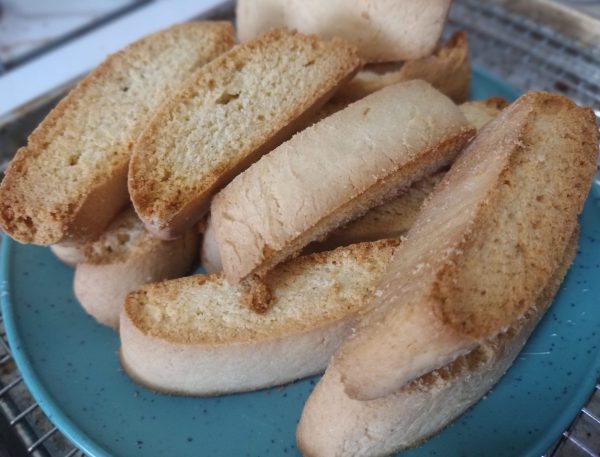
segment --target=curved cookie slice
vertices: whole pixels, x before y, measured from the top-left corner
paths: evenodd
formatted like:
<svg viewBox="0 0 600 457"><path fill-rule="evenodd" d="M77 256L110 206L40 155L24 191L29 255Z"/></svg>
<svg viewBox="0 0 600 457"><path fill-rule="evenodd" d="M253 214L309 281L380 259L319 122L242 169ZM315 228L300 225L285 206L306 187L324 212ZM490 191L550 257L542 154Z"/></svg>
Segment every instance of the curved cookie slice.
<svg viewBox="0 0 600 457"><path fill-rule="evenodd" d="M61 242L82 242L96 238L126 204L128 198L126 181L131 145L143 130L155 109L197 69L231 47L235 41L231 23L221 22L193 22L175 26L147 37L110 56L71 91L30 135L27 146L19 150L9 167L0 188L0 226L12 237L21 242L37 244L53 244Z"/></svg>
<svg viewBox="0 0 600 457"><path fill-rule="evenodd" d="M164 104L134 147L129 174L129 190L137 213L152 233L166 239L175 237L205 215L212 195L242 170L304 126L340 85L354 75L360 64L355 48L340 39L326 41L281 29L277 29L252 41L236 47L197 72L177 95Z"/></svg>
<svg viewBox="0 0 600 457"><path fill-rule="evenodd" d="M297 254L310 242L321 239L329 232L398 194L416 181L450 164L475 132L456 105L452 101L423 81L415 80L386 87L311 126L274 150L237 177L212 200L211 215L225 273L228 279L235 283L266 272L282 261Z"/></svg>
<svg viewBox="0 0 600 457"><path fill-rule="evenodd" d="M364 216L354 220L330 233L324 240L311 243L303 250L304 254L329 250L354 243L373 241L381 239L396 239L404 236L415 221L424 200L433 190L445 173L445 169L430 176L426 176L409 187L406 191L389 201L368 211ZM481 128L497 116L500 111L509 104L500 97L493 97L488 99L463 103L459 107L470 124L477 129ZM215 236L212 220L208 218L202 239L201 258L202 265L208 273L217 273L223 270L220 254ZM324 108L332 104L330 101Z"/></svg>
<svg viewBox="0 0 600 457"><path fill-rule="evenodd" d="M486 126L458 159L426 202L391 263L354 336L343 345L333 362L346 388L346 393L353 398L368 400L388 395L423 374L446 364L469 351L480 342L495 335L524 313L539 294L560 262L595 173L598 150L598 132L593 111L579 107L565 97L541 92L531 92L521 97Z"/></svg>
<svg viewBox="0 0 600 457"><path fill-rule="evenodd" d="M280 384L321 372L325 369L333 353L350 333L356 313L371 293L399 241L386 240L378 242L359 244L331 251L298 258L283 265L264 279L274 296L272 306L265 314L258 314L240 302L240 293L220 275L198 275L146 286L128 296L120 321L121 361L124 369L134 380L155 390L181 394L206 395L244 391Z"/></svg>

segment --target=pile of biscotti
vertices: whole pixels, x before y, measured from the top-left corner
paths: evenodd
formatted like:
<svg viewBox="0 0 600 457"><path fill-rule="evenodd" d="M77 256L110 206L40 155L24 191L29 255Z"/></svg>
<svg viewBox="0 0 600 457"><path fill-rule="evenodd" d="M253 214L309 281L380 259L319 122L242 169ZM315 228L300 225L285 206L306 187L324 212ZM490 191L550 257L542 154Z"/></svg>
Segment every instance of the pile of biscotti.
<svg viewBox="0 0 600 457"><path fill-rule="evenodd" d="M595 171L599 137L593 113L558 95L531 91L510 105L498 98L467 103L470 74L466 36L461 32L439 44L451 0L305 1L239 0L237 13L239 45L228 22L194 22L175 26L144 38L110 57L78 84L35 130L13 160L0 187L0 225L16 241L50 246L58 257L75 268L74 292L89 315L120 332L122 368L136 381L154 390L187 395L212 395L266 388L327 370L307 402L296 432L300 451L309 456L384 455L416 445L448 424L488 391L507 370L551 302L576 252L579 215ZM199 258L210 275L188 275Z"/></svg>

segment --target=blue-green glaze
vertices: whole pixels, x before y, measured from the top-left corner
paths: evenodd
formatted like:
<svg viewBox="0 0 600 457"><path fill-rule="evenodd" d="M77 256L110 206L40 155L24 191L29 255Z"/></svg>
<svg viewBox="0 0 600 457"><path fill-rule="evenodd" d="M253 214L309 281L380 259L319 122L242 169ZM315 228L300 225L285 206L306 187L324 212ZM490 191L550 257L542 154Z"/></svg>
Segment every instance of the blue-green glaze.
<svg viewBox="0 0 600 457"><path fill-rule="evenodd" d="M212 456L297 456L294 434L304 401L319 378L307 379L287 386L251 393L211 398L174 397L152 393L130 381L120 368L116 353L120 342L113 331L99 325L80 308L72 293L73 271L57 261L47 248L20 245L5 237L2 247L1 298L6 330L18 366L35 399L58 428L89 455L101 457ZM600 373L599 345L600 319L600 190L594 188L583 213L579 253L554 303L511 370L485 398L447 429L420 447L402 454L410 457L433 456L536 456L541 455L561 433L587 399ZM516 92L478 69L474 75L472 95L476 99L497 94L514 100Z"/></svg>

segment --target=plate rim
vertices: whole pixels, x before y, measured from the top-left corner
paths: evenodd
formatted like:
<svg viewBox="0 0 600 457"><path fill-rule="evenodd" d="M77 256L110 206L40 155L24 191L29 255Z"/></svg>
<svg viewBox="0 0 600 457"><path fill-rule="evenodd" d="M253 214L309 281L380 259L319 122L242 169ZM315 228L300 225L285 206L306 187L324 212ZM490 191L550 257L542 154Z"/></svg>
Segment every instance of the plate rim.
<svg viewBox="0 0 600 457"><path fill-rule="evenodd" d="M95 457L116 457L100 445L77 425L74 421L69 418L47 390L30 361L24 348L23 339L19 333L16 319L13 311L14 307L11 297L11 289L12 273L10 267L14 247L19 245L6 234L2 234L0 254L1 259L0 272L0 282L1 286L0 299L0 304L2 312L2 319L12 356L22 379L35 401L52 424L70 440L72 444L84 452Z"/></svg>
<svg viewBox="0 0 600 457"><path fill-rule="evenodd" d="M10 348L20 376L34 399L53 425L70 440L72 444L84 452L95 457L115 457L73 421L67 415L47 390L36 371L32 366L25 350L24 341L19 332L14 313L14 305L11 298L12 278L11 266L14 248L20 244L3 233L0 250L0 305L2 313L2 319ZM553 421L536 443L527 449L523 449L522 457L538 457L548 450L559 438L579 413L590 397L598 380L596 375L600 370L600 350L598 350L586 377L582 379L577 390L570 396L568 414L563 413ZM501 87L516 98L523 93L496 76L476 65L472 65L472 72ZM600 195L599 187L594 183L587 198L593 198L595 193ZM497 382L502 382L504 376Z"/></svg>

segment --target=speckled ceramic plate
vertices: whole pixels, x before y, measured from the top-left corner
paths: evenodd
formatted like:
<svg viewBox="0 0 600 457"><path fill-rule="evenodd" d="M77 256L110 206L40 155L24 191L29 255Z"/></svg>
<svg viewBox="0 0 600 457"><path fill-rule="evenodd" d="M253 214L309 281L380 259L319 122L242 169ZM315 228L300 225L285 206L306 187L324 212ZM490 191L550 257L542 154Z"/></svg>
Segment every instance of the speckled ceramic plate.
<svg viewBox="0 0 600 457"><path fill-rule="evenodd" d="M97 324L83 312L72 294L73 271L57 261L47 248L19 245L5 237L2 248L2 310L9 339L18 366L35 399L61 431L89 455L131 457L182 456L238 456L297 455L294 433L304 402L318 378L306 379L284 387L244 394L210 398L173 397L155 394L136 385L121 371L116 355L119 340L112 331ZM600 190L594 188L583 213L579 253L554 303L511 370L485 398L448 428L419 448L406 452L402 456L540 456L569 423L586 400L599 374L600 284ZM473 81L473 98L499 95L513 99L516 92L478 70Z"/></svg>

